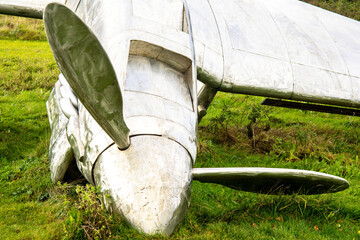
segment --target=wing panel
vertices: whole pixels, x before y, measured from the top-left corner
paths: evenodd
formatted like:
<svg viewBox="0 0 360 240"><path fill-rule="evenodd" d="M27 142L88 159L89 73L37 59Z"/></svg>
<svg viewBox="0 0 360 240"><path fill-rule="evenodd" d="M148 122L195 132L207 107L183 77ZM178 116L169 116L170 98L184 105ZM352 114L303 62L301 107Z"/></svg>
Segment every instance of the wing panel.
<svg viewBox="0 0 360 240"><path fill-rule="evenodd" d="M290 98L293 87L292 80L292 73L291 64L287 61L261 55L238 50L233 50L233 61L226 76L231 81L224 81L222 87L231 90L233 89L240 93L257 94L257 92L266 91L270 95L275 97Z"/></svg>
<svg viewBox="0 0 360 240"><path fill-rule="evenodd" d="M333 40L336 44L338 49L346 64L350 75L356 77L360 78L360 68L359 64L360 60L360 23L357 21L338 15L328 11L322 11L318 8L316 14L323 24Z"/></svg>
<svg viewBox="0 0 360 240"><path fill-rule="evenodd" d="M293 100L311 100L315 95L317 99L317 102L331 104L339 104L341 105L353 102L353 95L352 91L353 87L352 80L348 75L344 74L337 73L330 71L309 66L293 63L292 65L294 78L294 91Z"/></svg>
<svg viewBox="0 0 360 240"><path fill-rule="evenodd" d="M318 16L322 14L324 10L300 2L292 1L263 1L263 4L268 10L272 16L278 27L281 35L285 42L291 62L296 63L345 74L349 73L348 72L346 65L335 42L334 41ZM336 18L339 15L334 14Z"/></svg>
<svg viewBox="0 0 360 240"><path fill-rule="evenodd" d="M224 76L222 80L218 80L221 91L250 94L316 102L347 106L360 106L359 96L360 54L360 26L359 22L296 0L227 0L226 3L209 0L212 9L219 28L220 37L223 48L223 56L212 61L219 65L224 64ZM203 65L201 70L211 73L210 66ZM203 48L207 47L206 41Z"/></svg>
<svg viewBox="0 0 360 240"><path fill-rule="evenodd" d="M289 60L289 59L286 47L277 27L267 9L264 9L260 1L248 0L243 1L227 1L227 4L221 4L222 8L223 16L225 20L232 47L233 49L245 51L261 55L275 58L283 60Z"/></svg>

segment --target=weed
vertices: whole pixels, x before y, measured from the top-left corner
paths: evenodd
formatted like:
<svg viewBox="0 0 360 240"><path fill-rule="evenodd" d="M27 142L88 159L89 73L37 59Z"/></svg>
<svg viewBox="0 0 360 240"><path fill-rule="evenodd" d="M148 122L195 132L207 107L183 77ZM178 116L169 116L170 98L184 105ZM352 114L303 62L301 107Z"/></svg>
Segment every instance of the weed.
<svg viewBox="0 0 360 240"><path fill-rule="evenodd" d="M100 194L97 188L88 184L85 186L76 185L75 192L69 192L69 184L61 184L59 183L56 189L57 195L64 203L67 217L63 223L64 235L62 239L103 239L111 237L112 233L112 226L114 223L114 216L110 215L106 210Z"/></svg>
<svg viewBox="0 0 360 240"><path fill-rule="evenodd" d="M234 103L238 101L235 97L233 102L231 99L230 102L226 103L227 104L222 104L222 108L220 114L217 116L215 116L210 119L210 123L208 127L209 132L213 134L217 138L214 138L215 141L219 143L231 144L235 142L236 142L237 138L238 131L239 129L233 126L234 122L236 122L235 120L239 116L239 112L235 110L231 107Z"/></svg>
<svg viewBox="0 0 360 240"><path fill-rule="evenodd" d="M21 40L39 40L46 41L46 37L42 20L32 19L28 19L20 17L8 16L4 15L0 15L0 39L16 40L20 39Z"/></svg>

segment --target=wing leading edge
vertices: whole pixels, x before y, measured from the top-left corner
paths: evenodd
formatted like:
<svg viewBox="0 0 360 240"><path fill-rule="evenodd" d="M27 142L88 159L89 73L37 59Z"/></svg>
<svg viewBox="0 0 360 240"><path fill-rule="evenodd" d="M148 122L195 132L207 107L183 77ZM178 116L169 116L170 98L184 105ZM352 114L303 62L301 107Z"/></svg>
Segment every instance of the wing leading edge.
<svg viewBox="0 0 360 240"><path fill-rule="evenodd" d="M47 4L51 2L65 3L67 1L65 0L55 0L57 1L51 0L0 0L0 14L4 14L18 16L33 18L42 19L44 10Z"/></svg>

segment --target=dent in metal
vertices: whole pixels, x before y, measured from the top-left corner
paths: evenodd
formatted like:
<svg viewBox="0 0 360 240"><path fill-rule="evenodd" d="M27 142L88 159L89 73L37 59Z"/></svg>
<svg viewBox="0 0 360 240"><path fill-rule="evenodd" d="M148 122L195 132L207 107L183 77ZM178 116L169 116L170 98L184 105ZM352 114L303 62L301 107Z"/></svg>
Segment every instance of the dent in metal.
<svg viewBox="0 0 360 240"><path fill-rule="evenodd" d="M51 135L49 147L49 154L50 166L51 178L53 182L62 181L65 175L65 174L74 158L72 148L67 138L66 131L66 127L68 120L66 116L63 113L60 106L61 97L60 93L61 83L57 82L55 85L53 90L50 95L46 105L49 118L50 125L51 131Z"/></svg>

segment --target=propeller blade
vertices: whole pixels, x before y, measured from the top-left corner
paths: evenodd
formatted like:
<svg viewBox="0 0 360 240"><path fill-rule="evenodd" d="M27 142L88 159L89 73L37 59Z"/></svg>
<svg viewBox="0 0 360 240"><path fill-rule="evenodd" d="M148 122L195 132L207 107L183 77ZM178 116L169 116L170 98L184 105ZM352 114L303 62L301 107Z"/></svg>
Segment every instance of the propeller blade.
<svg viewBox="0 0 360 240"><path fill-rule="evenodd" d="M98 123L114 141L120 148L125 149L130 145L129 134L129 130L123 119L123 102L122 95L115 72L107 54L97 38L81 19L76 16L71 10L60 4L52 3L46 6L44 14L44 22L46 32L51 49L61 71L78 98Z"/></svg>
<svg viewBox="0 0 360 240"><path fill-rule="evenodd" d="M301 194L308 195L328 193L332 193L344 190L348 188L349 184L347 180L336 176L312 171L291 169L271 168L194 168L192 171L193 180L195 180L206 183L214 183L223 185L235 189L243 191L273 195L278 194L290 195L291 194Z"/></svg>

